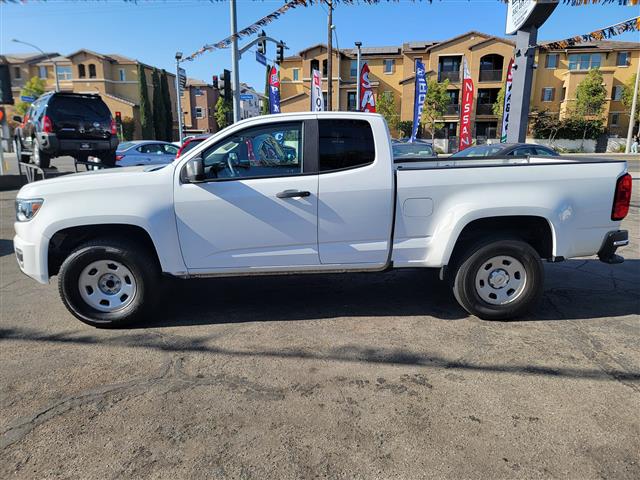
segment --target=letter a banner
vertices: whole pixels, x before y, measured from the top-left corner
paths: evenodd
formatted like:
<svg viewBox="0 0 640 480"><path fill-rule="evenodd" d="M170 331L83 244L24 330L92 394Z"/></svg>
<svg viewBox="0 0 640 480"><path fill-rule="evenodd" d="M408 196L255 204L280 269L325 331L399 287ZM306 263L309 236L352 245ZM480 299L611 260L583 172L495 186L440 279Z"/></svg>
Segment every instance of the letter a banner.
<svg viewBox="0 0 640 480"><path fill-rule="evenodd" d="M508 66L506 83L505 86L504 102L502 123L501 136L501 143L506 143L509 123L510 109L512 92L513 70L514 59L511 59Z"/></svg>
<svg viewBox="0 0 640 480"><path fill-rule="evenodd" d="M311 87L311 111L324 111L325 109L324 100L322 92L322 83L320 71L316 69L312 70Z"/></svg>
<svg viewBox="0 0 640 480"><path fill-rule="evenodd" d="M360 111L374 113L376 112L375 99L369 78L370 69L365 62L361 70L360 100Z"/></svg>
<svg viewBox="0 0 640 480"><path fill-rule="evenodd" d="M279 74L275 66L273 66L270 72L269 79L269 102L270 114L281 113L280 106L280 87Z"/></svg>
<svg viewBox="0 0 640 480"><path fill-rule="evenodd" d="M473 81L470 74L466 57L463 57L463 83L462 88L463 92L461 109L460 126L460 131L459 152L470 146L472 141L471 128L471 116L473 104L474 90Z"/></svg>
<svg viewBox="0 0 640 480"><path fill-rule="evenodd" d="M414 113L413 124L410 142L415 142L422 114L423 106L425 101L428 88L426 78L426 71L424 65L421 61L416 60L416 64L414 106Z"/></svg>

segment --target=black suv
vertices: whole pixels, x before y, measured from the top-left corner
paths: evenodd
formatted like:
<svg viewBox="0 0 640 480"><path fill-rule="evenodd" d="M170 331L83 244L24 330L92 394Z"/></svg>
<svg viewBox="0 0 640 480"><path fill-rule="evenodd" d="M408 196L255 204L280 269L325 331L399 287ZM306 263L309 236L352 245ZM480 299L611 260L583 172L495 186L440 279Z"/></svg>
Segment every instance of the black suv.
<svg viewBox="0 0 640 480"><path fill-rule="evenodd" d="M102 163L108 166L115 166L115 153L118 143L116 127L108 108L99 95L61 92L51 92L41 96L31 105L24 118L17 116L13 119L22 124L14 131L14 149L20 161L27 161L30 156L33 163L42 168L49 168L51 158L66 155L72 156L81 161L87 161L88 156L98 157Z"/></svg>

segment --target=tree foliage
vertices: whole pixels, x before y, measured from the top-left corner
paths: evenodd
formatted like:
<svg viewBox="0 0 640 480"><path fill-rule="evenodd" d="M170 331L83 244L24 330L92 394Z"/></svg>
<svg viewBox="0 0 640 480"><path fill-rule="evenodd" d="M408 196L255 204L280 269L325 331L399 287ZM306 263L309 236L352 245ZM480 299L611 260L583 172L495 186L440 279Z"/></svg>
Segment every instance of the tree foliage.
<svg viewBox="0 0 640 480"><path fill-rule="evenodd" d="M591 69L586 76L578 85L576 89L576 98L573 111L575 116L580 117L587 117L585 116L597 117L601 117L606 101L607 93L604 84L603 76L599 69Z"/></svg>
<svg viewBox="0 0 640 480"><path fill-rule="evenodd" d="M173 112L172 103L168 81L168 77L167 72L163 69L161 73L160 81L161 85L161 94L163 101L163 105L165 113L165 125L164 140L169 142L173 140Z"/></svg>
<svg viewBox="0 0 640 480"><path fill-rule="evenodd" d="M217 99L216 107L215 116L218 127L218 129L222 129L226 127L230 124L229 119L230 113L232 112L233 108L230 100L226 100L221 96Z"/></svg>
<svg viewBox="0 0 640 480"><path fill-rule="evenodd" d="M393 93L389 91L384 91L378 95L376 106L376 112L382 115L386 120L388 125L391 130L396 130L399 122L399 116Z"/></svg>
<svg viewBox="0 0 640 480"><path fill-rule="evenodd" d="M152 73L153 99L153 118L154 138L158 140L163 140L166 132L166 123L165 114L166 114L161 88L160 78L158 70L154 68Z"/></svg>
<svg viewBox="0 0 640 480"><path fill-rule="evenodd" d="M436 78L428 81L426 95L422 113L422 120L426 128L430 131L432 140L434 139L437 131L443 127L442 118L446 111L446 107L450 104L450 98L447 92L447 88L449 84L448 78L443 82L437 82Z"/></svg>
<svg viewBox="0 0 640 480"><path fill-rule="evenodd" d="M46 82L45 80L38 77L32 77L23 87L20 93L21 96L29 96L33 97L37 99L39 97L45 92ZM16 104L16 110L19 114L24 116L31 104L30 102L25 102L21 101Z"/></svg>
<svg viewBox="0 0 640 480"><path fill-rule="evenodd" d="M504 83L498 93L496 101L492 106L492 113L498 117L499 122L502 120L504 107L506 89Z"/></svg>
<svg viewBox="0 0 640 480"><path fill-rule="evenodd" d="M140 102L139 108L140 110L140 119L142 139L153 139L154 134L153 117L151 106L148 95L145 71L142 65L138 64L138 83Z"/></svg>
<svg viewBox="0 0 640 480"><path fill-rule="evenodd" d="M636 78L636 74L633 75L629 82L624 86L622 94L622 101L625 106L629 109L629 113L631 113L632 104ZM636 121L640 115L640 96L636 105Z"/></svg>
<svg viewBox="0 0 640 480"><path fill-rule="evenodd" d="M552 141L557 138L574 140L587 138L588 139L597 139L604 131L604 127L602 119L589 119L572 116L559 121L557 116L550 114L545 111L541 111L537 116L532 125L532 131L534 138L540 139L546 138Z"/></svg>
<svg viewBox="0 0 640 480"><path fill-rule="evenodd" d="M129 117L124 117L122 120L122 135L124 141L128 141L133 140L135 131L135 122L133 118Z"/></svg>
<svg viewBox="0 0 640 480"><path fill-rule="evenodd" d="M398 122L397 129L402 137L410 137L412 132L413 125L413 121L407 120L409 121L402 121Z"/></svg>

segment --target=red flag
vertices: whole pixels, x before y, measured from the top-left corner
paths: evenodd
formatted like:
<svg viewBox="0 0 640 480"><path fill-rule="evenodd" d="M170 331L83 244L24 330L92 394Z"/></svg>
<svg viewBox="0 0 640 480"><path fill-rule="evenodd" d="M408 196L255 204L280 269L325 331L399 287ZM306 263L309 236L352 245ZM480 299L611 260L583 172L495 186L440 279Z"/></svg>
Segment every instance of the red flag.
<svg viewBox="0 0 640 480"><path fill-rule="evenodd" d="M370 72L367 63L364 64L361 70L360 87L360 111L367 112L376 113L375 100L369 78L369 74Z"/></svg>
<svg viewBox="0 0 640 480"><path fill-rule="evenodd" d="M463 150L471 145L472 137L471 115L473 106L474 88L473 81L470 74L467 62L465 57L463 57L463 74L462 97L460 124L460 132L459 151Z"/></svg>

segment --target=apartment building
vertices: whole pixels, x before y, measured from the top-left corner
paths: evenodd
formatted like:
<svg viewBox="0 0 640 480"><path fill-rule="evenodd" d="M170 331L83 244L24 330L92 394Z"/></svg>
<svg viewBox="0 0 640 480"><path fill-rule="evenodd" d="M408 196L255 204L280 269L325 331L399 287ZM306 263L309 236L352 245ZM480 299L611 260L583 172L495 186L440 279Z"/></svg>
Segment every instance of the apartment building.
<svg viewBox="0 0 640 480"><path fill-rule="evenodd" d="M214 133L218 131L215 115L215 110L216 104L220 95L218 89L212 85L200 80L188 78L186 86L181 95L181 103L183 114L185 134Z"/></svg>
<svg viewBox="0 0 640 480"><path fill-rule="evenodd" d="M493 114L492 107L506 78L509 60L513 57L515 44L511 40L472 31L444 41L409 42L401 46L367 47L361 49L362 62L366 62L370 69L370 80L375 96L385 92L392 93L401 120L409 121L413 118L415 62L420 59L425 65L429 79L449 80L448 91L451 101L442 120L444 127L438 136L452 139L453 147L459 132L459 122L463 56L467 61L475 86L474 110L472 115L473 135L479 139L498 138L500 127L497 116ZM627 83L635 71L640 55L640 43L602 41L558 51L538 50L531 107L531 112L545 110L562 115L566 114L568 105L575 97L575 88L589 69L598 66L604 74L607 89L612 94L607 103L605 122L611 133L626 132L630 114L620 101L622 86ZM320 69L325 80L323 87L326 99L327 46L319 44L303 50L297 55L285 58L281 65L281 106L283 112L310 110L310 78L312 69ZM332 70L333 82L332 109L337 110L356 110L356 49L333 50Z"/></svg>
<svg viewBox="0 0 640 480"><path fill-rule="evenodd" d="M140 138L140 114L139 107L140 99L139 88L138 65L144 69L149 99L153 98L152 74L154 67L118 54L102 54L85 49L81 49L65 57L55 53L31 55L11 54L3 55L10 67L12 90L15 99L19 99L21 89L30 78L37 76L46 80L46 91L54 90L56 86L55 72L57 71L60 91L100 94L114 116L119 111L123 119L127 117L133 118L136 125L135 138ZM176 102L175 75L167 72L169 90L173 106ZM177 131L177 116L173 107L174 130Z"/></svg>
<svg viewBox="0 0 640 480"><path fill-rule="evenodd" d="M246 84L241 82L240 89L240 115L241 119L249 118L261 115L261 114L265 96L257 92L256 92L254 88Z"/></svg>

